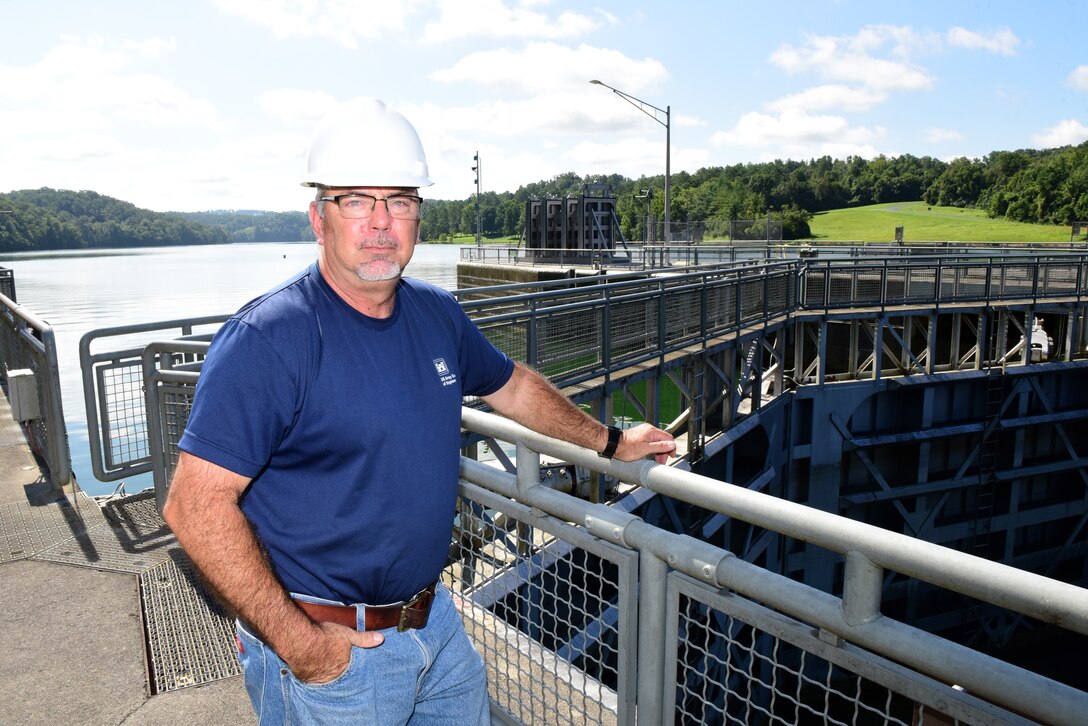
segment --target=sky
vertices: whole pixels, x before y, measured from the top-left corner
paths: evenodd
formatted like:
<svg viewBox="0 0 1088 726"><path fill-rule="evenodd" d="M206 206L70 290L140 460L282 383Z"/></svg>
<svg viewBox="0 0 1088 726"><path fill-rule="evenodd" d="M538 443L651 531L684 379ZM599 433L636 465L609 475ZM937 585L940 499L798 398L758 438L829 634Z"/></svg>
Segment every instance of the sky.
<svg viewBox="0 0 1088 726"><path fill-rule="evenodd" d="M310 131L332 105L357 96L376 96L412 120L424 144L434 185L421 192L434 199L467 199L476 192L473 155L479 154L482 191L505 192L561 174L620 174L633 179L664 174L667 157L673 174L712 166L821 157L900 155L980 158L995 150L1056 147L1088 141L1088 3L1084 0L918 0L699 1L366 0L0 0L0 192L43 187L95 191L156 211L303 210L313 194L300 186ZM359 130L359 144L381 143ZM609 86L644 104L628 102Z"/></svg>

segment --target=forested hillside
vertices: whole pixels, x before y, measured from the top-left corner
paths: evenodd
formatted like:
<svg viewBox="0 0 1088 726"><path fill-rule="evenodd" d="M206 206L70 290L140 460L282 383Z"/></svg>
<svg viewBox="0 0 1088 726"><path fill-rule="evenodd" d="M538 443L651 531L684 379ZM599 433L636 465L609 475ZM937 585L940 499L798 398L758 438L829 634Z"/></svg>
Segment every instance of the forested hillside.
<svg viewBox="0 0 1088 726"><path fill-rule="evenodd" d="M808 222L812 213L881 203L924 200L927 204L982 209L991 216L1020 222L1067 225L1075 221L1088 221L1088 141L1078 146L1044 150L996 151L981 159L957 159L950 162L907 154L895 157L833 159L827 156L805 161L784 161L705 168L693 174L681 172L671 176L672 222L765 218L768 212L782 219L786 239L809 238ZM579 177L572 173L522 187L513 193L481 195L481 227L486 236L518 235L526 201L532 197L556 197L580 193L583 183L611 183L624 235L635 239L647 212L643 189L652 189L652 210L658 222L663 218L664 194L663 175L635 180L619 176ZM474 198L459 202L428 201L424 206L424 237L434 239L447 234L475 232Z"/></svg>
<svg viewBox="0 0 1088 726"><path fill-rule="evenodd" d="M304 211L291 212L241 211L210 211L212 212L176 213L183 219L221 229L227 232L232 242L276 242L314 239L307 215Z"/></svg>
<svg viewBox="0 0 1088 726"><path fill-rule="evenodd" d="M153 212L116 199L89 191L69 191L44 188L0 194L0 210L12 210L11 214L0 215L0 250L11 251L133 247L222 243L230 240L223 230L185 220L175 215Z"/></svg>
<svg viewBox="0 0 1088 726"><path fill-rule="evenodd" d="M992 217L1021 222L1065 225L1088 220L1088 141L1078 146L1044 150L996 151L981 159L958 158L950 162L907 154L895 157L793 160L704 168L694 173L680 172L671 176L672 222L766 218L768 213L782 220L785 239L810 238L809 222L813 213L872 204L924 200L927 204L981 209ZM65 249L312 239L305 212L222 211L191 213L155 213L91 191L62 191L45 189L0 193L0 209L15 212L0 215L0 250ZM618 214L625 238L640 239L649 204L656 221L663 219L664 176L632 179L618 175L583 177L570 173L522 186L514 193L483 193L480 198L482 234L490 238L520 235L526 200L580 194L584 184L609 184L616 198ZM423 206L422 240L432 242L476 232L475 198L452 201L428 199Z"/></svg>

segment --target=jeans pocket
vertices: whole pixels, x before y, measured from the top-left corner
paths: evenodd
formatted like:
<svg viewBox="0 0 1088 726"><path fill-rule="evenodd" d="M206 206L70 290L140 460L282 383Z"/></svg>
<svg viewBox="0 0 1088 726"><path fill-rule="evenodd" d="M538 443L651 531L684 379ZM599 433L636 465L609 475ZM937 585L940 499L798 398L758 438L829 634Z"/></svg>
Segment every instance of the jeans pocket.
<svg viewBox="0 0 1088 726"><path fill-rule="evenodd" d="M254 708L259 717L263 713L264 704L266 669L266 646L239 623L236 627L236 634L239 660L243 670L244 683Z"/></svg>
<svg viewBox="0 0 1088 726"><path fill-rule="evenodd" d="M368 660L364 648L352 647L348 665L342 673L331 681L323 683L309 683L297 679L289 670L282 676L285 680L284 690L287 700L287 711L291 716L290 723L309 724L372 723L376 721L377 707L373 685L376 674L368 672Z"/></svg>
<svg viewBox="0 0 1088 726"><path fill-rule="evenodd" d="M285 675L292 682L300 687L320 689L327 688L331 689L336 687L340 682L349 679L352 672L356 664L357 657L362 658L361 649L352 645L350 652L348 661L341 672L331 680L317 683L300 680L288 669Z"/></svg>

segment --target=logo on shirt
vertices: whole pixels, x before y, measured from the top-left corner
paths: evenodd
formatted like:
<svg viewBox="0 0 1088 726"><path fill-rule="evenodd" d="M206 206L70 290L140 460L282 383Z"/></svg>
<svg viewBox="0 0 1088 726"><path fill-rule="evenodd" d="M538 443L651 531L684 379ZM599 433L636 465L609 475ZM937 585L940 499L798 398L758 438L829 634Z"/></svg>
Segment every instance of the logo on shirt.
<svg viewBox="0 0 1088 726"><path fill-rule="evenodd" d="M443 358L438 358L433 361L437 373L441 381L443 386L453 385L457 383L457 376L450 371L449 367Z"/></svg>

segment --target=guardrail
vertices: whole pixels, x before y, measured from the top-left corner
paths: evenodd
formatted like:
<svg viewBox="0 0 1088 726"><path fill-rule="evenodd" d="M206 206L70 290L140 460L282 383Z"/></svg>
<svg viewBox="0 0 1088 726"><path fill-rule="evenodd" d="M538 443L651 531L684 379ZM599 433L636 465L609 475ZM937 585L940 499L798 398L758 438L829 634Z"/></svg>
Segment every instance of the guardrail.
<svg viewBox="0 0 1088 726"><path fill-rule="evenodd" d="M1087 693L888 618L879 612L885 578L895 572L1077 633L1088 634L1087 590L764 494L759 483L775 476L771 470L747 489L648 461L626 463L605 460L590 451L542 436L498 416L465 407L461 424L490 446L513 445L517 454L512 472L464 456L449 566L442 578L462 600L466 628L486 659L494 720L505 723L796 723L804 721L915 724L939 713L966 723L1081 723L1088 708ZM823 592L744 561L714 545L652 526L632 512L655 496L664 496L777 533L783 540L840 554L844 561L842 596ZM156 460L156 484L165 486L173 467L207 342L179 341L149 345L141 357ZM540 484L541 453L621 481L622 494L607 505L593 504Z"/></svg>
<svg viewBox="0 0 1088 726"><path fill-rule="evenodd" d="M448 579L472 606L466 609L469 628L479 643L497 631L515 639L488 651L493 700L517 722L563 723L565 711L580 710L569 722L597 721L599 710L614 712L618 723L643 723L871 722L919 723L938 712L969 723L1024 723L1023 717L1053 724L1083 723L1088 694L883 616L879 611L885 575L894 572L1088 635L1088 591L1076 587L768 495L647 461L629 463L605 461L592 452L542 436L500 417L466 408L462 420L466 429L517 446L516 474L462 457L462 502L454 539L459 543ZM738 559L729 552L686 535L664 532L630 513L627 498L636 503L661 494L844 556L843 597L833 596ZM539 483L540 452L638 486L610 505L590 504ZM512 632L489 621L500 613L512 613ZM537 622L524 614L556 614ZM582 547L581 539L592 540L595 552ZM557 703L541 716L533 709Z"/></svg>
<svg viewBox="0 0 1088 726"><path fill-rule="evenodd" d="M11 397L11 372L19 370L32 371L35 391L32 397L37 409L32 417L21 422L33 450L42 458L54 483L63 487L73 483L70 452L63 410L54 331L48 323L20 306L6 295L0 293L0 354ZM11 288L14 292L14 278L10 276Z"/></svg>
<svg viewBox="0 0 1088 726"><path fill-rule="evenodd" d="M164 337L210 341L216 328L230 316L220 315L199 318L106 328L91 331L80 338L79 351L92 471L99 481L112 481L152 471L152 452L148 442L148 424L141 358L148 341ZM99 350L106 345L115 346L108 350Z"/></svg>
<svg viewBox="0 0 1088 726"><path fill-rule="evenodd" d="M14 303L17 303L16 287L15 282L14 271L9 268L0 267L0 294L4 295Z"/></svg>
<svg viewBox="0 0 1088 726"><path fill-rule="evenodd" d="M515 245L492 244L461 247L460 258L463 262L475 262L480 264L534 266L549 265L641 270L696 265L813 258L955 256L992 257L1011 255L1025 255L1086 254L1088 244L922 241L903 244L893 242L869 243L853 240L818 242L803 241L785 242L748 241L697 243L660 243L628 242L620 250L546 248L542 249Z"/></svg>
<svg viewBox="0 0 1088 726"><path fill-rule="evenodd" d="M491 341L512 357L545 373L560 387L600 378L606 380L613 370L653 362L664 363L668 356L698 341L742 333L797 314L864 307L921 306L936 308L959 303L1017 302L1032 306L1045 301L1081 301L1088 293L1088 255L1049 255L1034 257L918 257L886 259L813 259L682 268L660 275L624 274L545 282L511 284L457 291L462 306ZM81 340L80 351L92 462L96 477L106 482L151 470L140 373L140 358L146 341L179 335L207 340L227 315L90 331ZM90 348L106 338L121 339L143 333L142 345L93 355ZM210 329L201 335L194 335L195 326Z"/></svg>
<svg viewBox="0 0 1088 726"><path fill-rule="evenodd" d="M466 624L488 661L496 719L517 723L651 723L865 721L911 724L937 712L971 723L1078 723L1088 706L1084 693L880 615L882 583L892 572L1087 635L1088 601L1085 590L759 493L772 471L757 479L749 491L673 468L605 462L594 454L531 433L503 419L465 408L463 425L497 449L500 441L516 447L516 474L463 457L461 498L446 582L466 600ZM1074 256L1012 259L806 260L745 267L704 269L609 284L550 285L533 292L462 302L488 336L514 356L572 381L656 357L712 335L763 325L775 317L860 306L1081 300L1088 260ZM116 463L152 469L160 504L173 468L210 333L196 333L192 325L217 325L222 317L90 332L80 344L86 387L103 406L88 407L88 421L109 423ZM655 528L633 515L639 505L660 494L777 534L783 547L819 547L844 557L842 597L794 582L699 540ZM591 504L540 485L539 452L622 481L625 495L606 506ZM92 343L102 337L171 334L174 329L184 338L92 355ZM119 426L110 406L116 397L116 411L143 411ZM124 462L124 450L131 442L141 461Z"/></svg>

